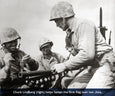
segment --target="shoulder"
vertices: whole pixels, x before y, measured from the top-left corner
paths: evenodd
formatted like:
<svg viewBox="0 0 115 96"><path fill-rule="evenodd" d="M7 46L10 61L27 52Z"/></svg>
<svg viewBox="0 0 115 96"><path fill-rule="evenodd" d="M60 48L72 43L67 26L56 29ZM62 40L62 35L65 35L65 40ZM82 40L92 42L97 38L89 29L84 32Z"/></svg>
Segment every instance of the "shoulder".
<svg viewBox="0 0 115 96"><path fill-rule="evenodd" d="M73 24L74 22L74 26L78 26L82 24L83 24L95 25L94 22L89 19L79 18L75 17L74 20Z"/></svg>
<svg viewBox="0 0 115 96"><path fill-rule="evenodd" d="M85 32L85 31L89 32L86 30L95 29L96 29L96 25L90 20L81 18L75 18L73 28L72 32L73 31L76 35L77 37L79 33L80 34Z"/></svg>
<svg viewBox="0 0 115 96"><path fill-rule="evenodd" d="M54 52L53 51L53 55L57 56L59 58L64 58L61 54Z"/></svg>
<svg viewBox="0 0 115 96"><path fill-rule="evenodd" d="M41 55L40 53L37 57L36 55L36 60L38 61L42 61L41 60L43 57L42 53Z"/></svg>
<svg viewBox="0 0 115 96"><path fill-rule="evenodd" d="M83 24L93 26L95 26L94 22L90 20L81 18L78 18L78 21L79 25Z"/></svg>
<svg viewBox="0 0 115 96"><path fill-rule="evenodd" d="M74 17L73 20L72 24L70 26L71 31L75 32L75 31L84 26L95 26L95 25L91 20L80 18Z"/></svg>

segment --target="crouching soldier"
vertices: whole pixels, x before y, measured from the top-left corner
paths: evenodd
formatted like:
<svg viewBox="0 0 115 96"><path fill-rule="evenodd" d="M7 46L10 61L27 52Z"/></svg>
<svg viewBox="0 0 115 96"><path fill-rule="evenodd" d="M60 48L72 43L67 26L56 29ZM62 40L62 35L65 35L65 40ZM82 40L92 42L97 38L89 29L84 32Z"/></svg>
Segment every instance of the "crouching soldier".
<svg viewBox="0 0 115 96"><path fill-rule="evenodd" d="M23 88L21 87L24 86L19 83L20 82L18 78L18 74L21 70L30 71L37 70L38 66L37 62L28 55L19 49L20 43L21 42L19 42L21 38L20 36L14 28L7 28L3 29L0 33L0 42L1 46L0 53L0 83L1 89L5 89L7 88L9 89L14 88L12 89Z"/></svg>
<svg viewBox="0 0 115 96"><path fill-rule="evenodd" d="M38 56L36 61L38 61L39 65L39 69L37 70L43 70L48 71L46 70L51 70L51 67L55 64L60 63L65 61L63 60L65 60L63 56L57 53L53 52L52 51L51 49L53 45L53 42L47 38L45 38L45 37L41 39L39 43L39 50L43 53Z"/></svg>
<svg viewBox="0 0 115 96"><path fill-rule="evenodd" d="M115 53L113 52L113 48L105 42L105 40L102 35L93 22L85 19L78 19L80 18L76 17L72 6L70 3L64 1L60 1L62 2L59 2L52 7L50 18L50 21L54 21L56 23L57 27L61 28L64 31L66 31L67 40L68 38L70 41L70 46L73 47L73 48L75 52L74 57L64 62L59 64L56 64L50 69L55 70L59 73L60 73L66 70L70 70L79 69L82 67L86 67L90 66L90 70L93 69L91 70L95 69L94 72L93 76L87 76L91 78L86 82L85 87L86 88L115 88L115 75L114 77L115 71ZM83 88L84 86L83 82L80 82L84 79L83 78L79 80L78 79L76 76L71 83L71 84L68 85L67 88ZM97 61L96 66L93 62ZM97 65L97 70L96 68ZM88 73L87 75L89 75Z"/></svg>

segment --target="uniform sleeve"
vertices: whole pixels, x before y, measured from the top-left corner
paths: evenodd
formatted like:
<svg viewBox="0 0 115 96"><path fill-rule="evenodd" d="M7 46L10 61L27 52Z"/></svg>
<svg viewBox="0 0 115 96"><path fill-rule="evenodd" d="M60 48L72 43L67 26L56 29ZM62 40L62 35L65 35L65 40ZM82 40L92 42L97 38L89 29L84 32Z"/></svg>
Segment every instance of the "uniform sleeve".
<svg viewBox="0 0 115 96"><path fill-rule="evenodd" d="M78 37L78 43L77 50L79 50L77 55L72 58L71 57L68 61L64 62L66 68L69 69L74 69L74 68L76 69L82 66L86 66L84 65L89 63L88 62L94 59L95 53L95 27L93 25L85 23L81 23L83 24L80 24L79 28L77 29L75 33L77 33L79 38ZM77 41L75 41L76 42L77 44ZM76 37L77 39L77 36Z"/></svg>
<svg viewBox="0 0 115 96"><path fill-rule="evenodd" d="M4 69L5 68L1 66L4 64L1 63L3 63L1 59L0 60L0 84L7 78L7 74Z"/></svg>

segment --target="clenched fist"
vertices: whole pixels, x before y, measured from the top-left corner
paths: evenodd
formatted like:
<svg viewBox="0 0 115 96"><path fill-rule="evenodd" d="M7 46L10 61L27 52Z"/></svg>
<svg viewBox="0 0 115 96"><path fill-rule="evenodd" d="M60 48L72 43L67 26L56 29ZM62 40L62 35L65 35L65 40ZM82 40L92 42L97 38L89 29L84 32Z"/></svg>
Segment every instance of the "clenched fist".
<svg viewBox="0 0 115 96"><path fill-rule="evenodd" d="M11 65L10 66L10 61L14 61L14 58L13 58L11 53L6 53L3 59L5 63L5 67L4 67L6 72L7 71L9 70Z"/></svg>

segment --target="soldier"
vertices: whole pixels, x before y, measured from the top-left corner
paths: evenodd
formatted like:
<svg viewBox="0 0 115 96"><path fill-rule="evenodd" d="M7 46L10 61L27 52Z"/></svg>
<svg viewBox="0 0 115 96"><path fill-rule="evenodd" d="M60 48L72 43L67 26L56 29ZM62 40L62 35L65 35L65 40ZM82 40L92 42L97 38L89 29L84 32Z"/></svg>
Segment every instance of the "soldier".
<svg viewBox="0 0 115 96"><path fill-rule="evenodd" d="M39 43L39 49L42 53L42 54L38 56L36 61L38 61L39 65L39 66L38 70L42 70L46 71L51 70L51 67L55 64L64 62L64 60L65 60L63 56L57 53L53 52L52 51L51 49L53 45L53 42L47 38L45 37L41 39ZM55 88L61 88L61 82L60 84L61 80L61 78L59 81L58 77L59 78L57 74L54 82L50 82L53 84L51 86L54 88L55 85ZM46 86L48 86L47 84Z"/></svg>
<svg viewBox="0 0 115 96"><path fill-rule="evenodd" d="M115 82L114 78L115 70L115 55L113 51L113 48L106 43L105 40L102 35L91 21L83 19L80 19L76 17L71 4L67 2L61 1L63 2L59 2L55 5L53 7L51 11L50 20L55 22L57 26L67 33L66 39L71 43L66 45L70 45L66 47L69 48L71 47L74 53L74 57L62 63L53 65L52 68L52 70L54 70L59 73L64 71L65 70L69 70L78 69L84 66L89 66L89 64L92 68L93 70L94 66L94 63L91 62L98 61L99 65L100 65L98 69L96 71L86 87L87 88L115 88ZM77 76L68 87L69 88L83 88L80 86L84 86L83 83L78 83L82 81L82 79L77 81Z"/></svg>
<svg viewBox="0 0 115 96"><path fill-rule="evenodd" d="M7 89L16 88L21 88L22 85L19 83L18 74L21 71L30 71L37 70L38 66L38 63L28 55L24 52L19 49L20 43L21 42L19 42L21 38L20 36L14 28L8 27L10 28L5 28L1 31L0 36L0 43L2 47L1 46L0 53L0 85L2 89L6 89L7 87Z"/></svg>
<svg viewBox="0 0 115 96"><path fill-rule="evenodd" d="M51 66L53 66L55 64L64 62L65 58L64 60L64 57L57 53L53 52L52 51L51 49L53 45L53 42L47 38L42 38L39 43L39 49L42 53L42 54L38 56L37 60L39 63L39 69L37 70L51 70Z"/></svg>

